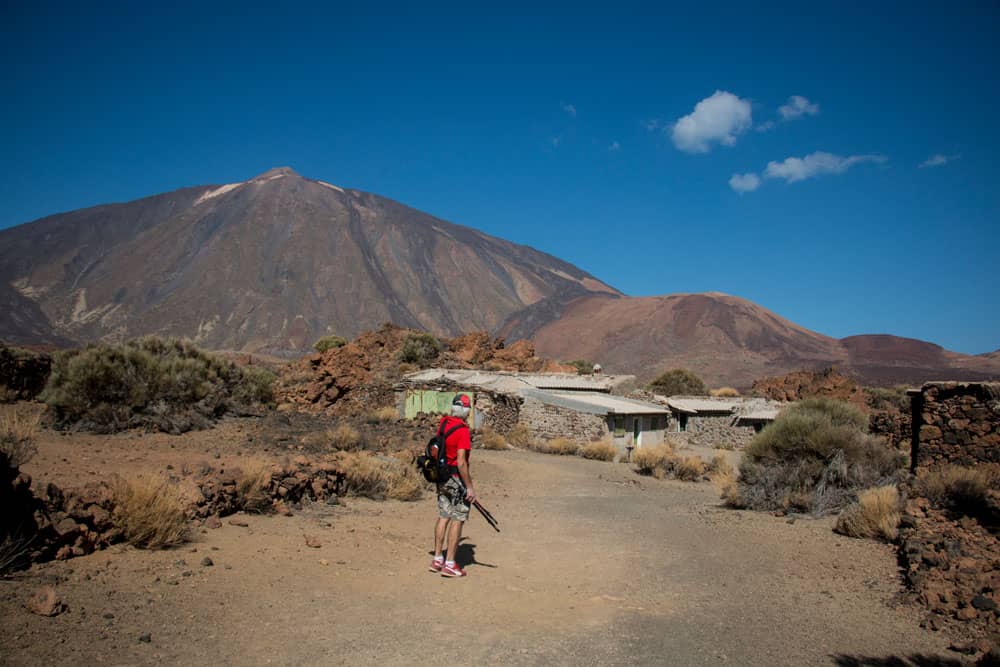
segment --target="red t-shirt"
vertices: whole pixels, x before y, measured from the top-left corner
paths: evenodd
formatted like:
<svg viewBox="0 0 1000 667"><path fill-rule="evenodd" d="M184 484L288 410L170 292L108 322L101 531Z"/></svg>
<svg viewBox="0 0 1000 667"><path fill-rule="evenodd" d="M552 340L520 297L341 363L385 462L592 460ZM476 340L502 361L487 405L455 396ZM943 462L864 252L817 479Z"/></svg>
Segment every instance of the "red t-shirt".
<svg viewBox="0 0 1000 667"><path fill-rule="evenodd" d="M462 419L450 416L444 416L440 422L439 427L443 426L440 432L445 433L455 426L460 424L463 425L446 438L446 456L448 465L457 466L457 452L460 450L468 450L467 459L471 453L471 441L470 430Z"/></svg>

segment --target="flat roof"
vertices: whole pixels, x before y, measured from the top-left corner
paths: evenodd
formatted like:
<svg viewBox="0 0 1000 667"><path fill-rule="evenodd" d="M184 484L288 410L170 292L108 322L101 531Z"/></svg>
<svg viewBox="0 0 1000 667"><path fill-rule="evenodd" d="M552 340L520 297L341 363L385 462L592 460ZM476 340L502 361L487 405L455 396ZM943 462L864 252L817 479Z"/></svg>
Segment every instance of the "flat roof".
<svg viewBox="0 0 1000 667"><path fill-rule="evenodd" d="M421 383L444 381L487 389L504 393L519 393L525 389L533 388L540 389L594 391L610 391L617 386L634 379L632 375L580 375L568 373L520 373L508 371L487 371L467 369L448 369L432 368L403 375L403 381L409 383Z"/></svg>
<svg viewBox="0 0 1000 667"><path fill-rule="evenodd" d="M526 398L533 398L545 404L593 414L620 414L669 415L669 410L657 404L596 392L564 392L529 389L523 393Z"/></svg>

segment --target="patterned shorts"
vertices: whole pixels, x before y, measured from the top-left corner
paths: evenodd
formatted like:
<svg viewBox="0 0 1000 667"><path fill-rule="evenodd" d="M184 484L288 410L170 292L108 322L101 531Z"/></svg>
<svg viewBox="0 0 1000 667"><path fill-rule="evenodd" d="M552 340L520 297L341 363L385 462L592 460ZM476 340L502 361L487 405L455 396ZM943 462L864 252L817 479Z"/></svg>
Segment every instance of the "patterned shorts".
<svg viewBox="0 0 1000 667"><path fill-rule="evenodd" d="M465 495L459 481L452 477L442 484L437 484L437 497L440 517L465 522L468 518L470 507L465 500Z"/></svg>

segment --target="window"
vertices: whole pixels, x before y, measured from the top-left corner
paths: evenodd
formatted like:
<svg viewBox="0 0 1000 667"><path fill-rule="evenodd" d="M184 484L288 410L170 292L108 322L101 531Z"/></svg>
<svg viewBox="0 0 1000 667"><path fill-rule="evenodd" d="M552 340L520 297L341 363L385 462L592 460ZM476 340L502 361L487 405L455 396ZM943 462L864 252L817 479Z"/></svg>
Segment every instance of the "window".
<svg viewBox="0 0 1000 667"><path fill-rule="evenodd" d="M625 437L625 423L624 416L616 415L614 418L614 437Z"/></svg>
<svg viewBox="0 0 1000 667"><path fill-rule="evenodd" d="M684 432L687 430L688 416L684 414L679 415L678 430L680 432Z"/></svg>

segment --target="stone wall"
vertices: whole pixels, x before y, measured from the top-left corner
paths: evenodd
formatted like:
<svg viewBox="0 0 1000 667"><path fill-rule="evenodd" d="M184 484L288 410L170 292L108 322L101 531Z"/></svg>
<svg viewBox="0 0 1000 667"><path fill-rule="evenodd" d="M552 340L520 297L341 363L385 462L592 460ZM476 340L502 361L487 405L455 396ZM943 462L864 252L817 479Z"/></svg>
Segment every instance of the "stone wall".
<svg viewBox="0 0 1000 667"><path fill-rule="evenodd" d="M526 398L521 407L519 421L530 429L534 437L541 439L550 439L558 437L567 437L583 442L604 438L610 433L605 416L583 413L577 411L544 404L536 399Z"/></svg>
<svg viewBox="0 0 1000 667"><path fill-rule="evenodd" d="M737 426L733 424L734 416L730 414L716 416L700 416L690 415L687 419L686 431L676 432L678 422L676 417L672 420L667 434L668 438L684 440L693 444L734 449L745 447L752 439L756 433L754 426Z"/></svg>
<svg viewBox="0 0 1000 667"><path fill-rule="evenodd" d="M1000 383L937 382L924 384L919 393L911 395L912 422L911 453L911 469L949 463L967 466L985 462L1000 463Z"/></svg>

